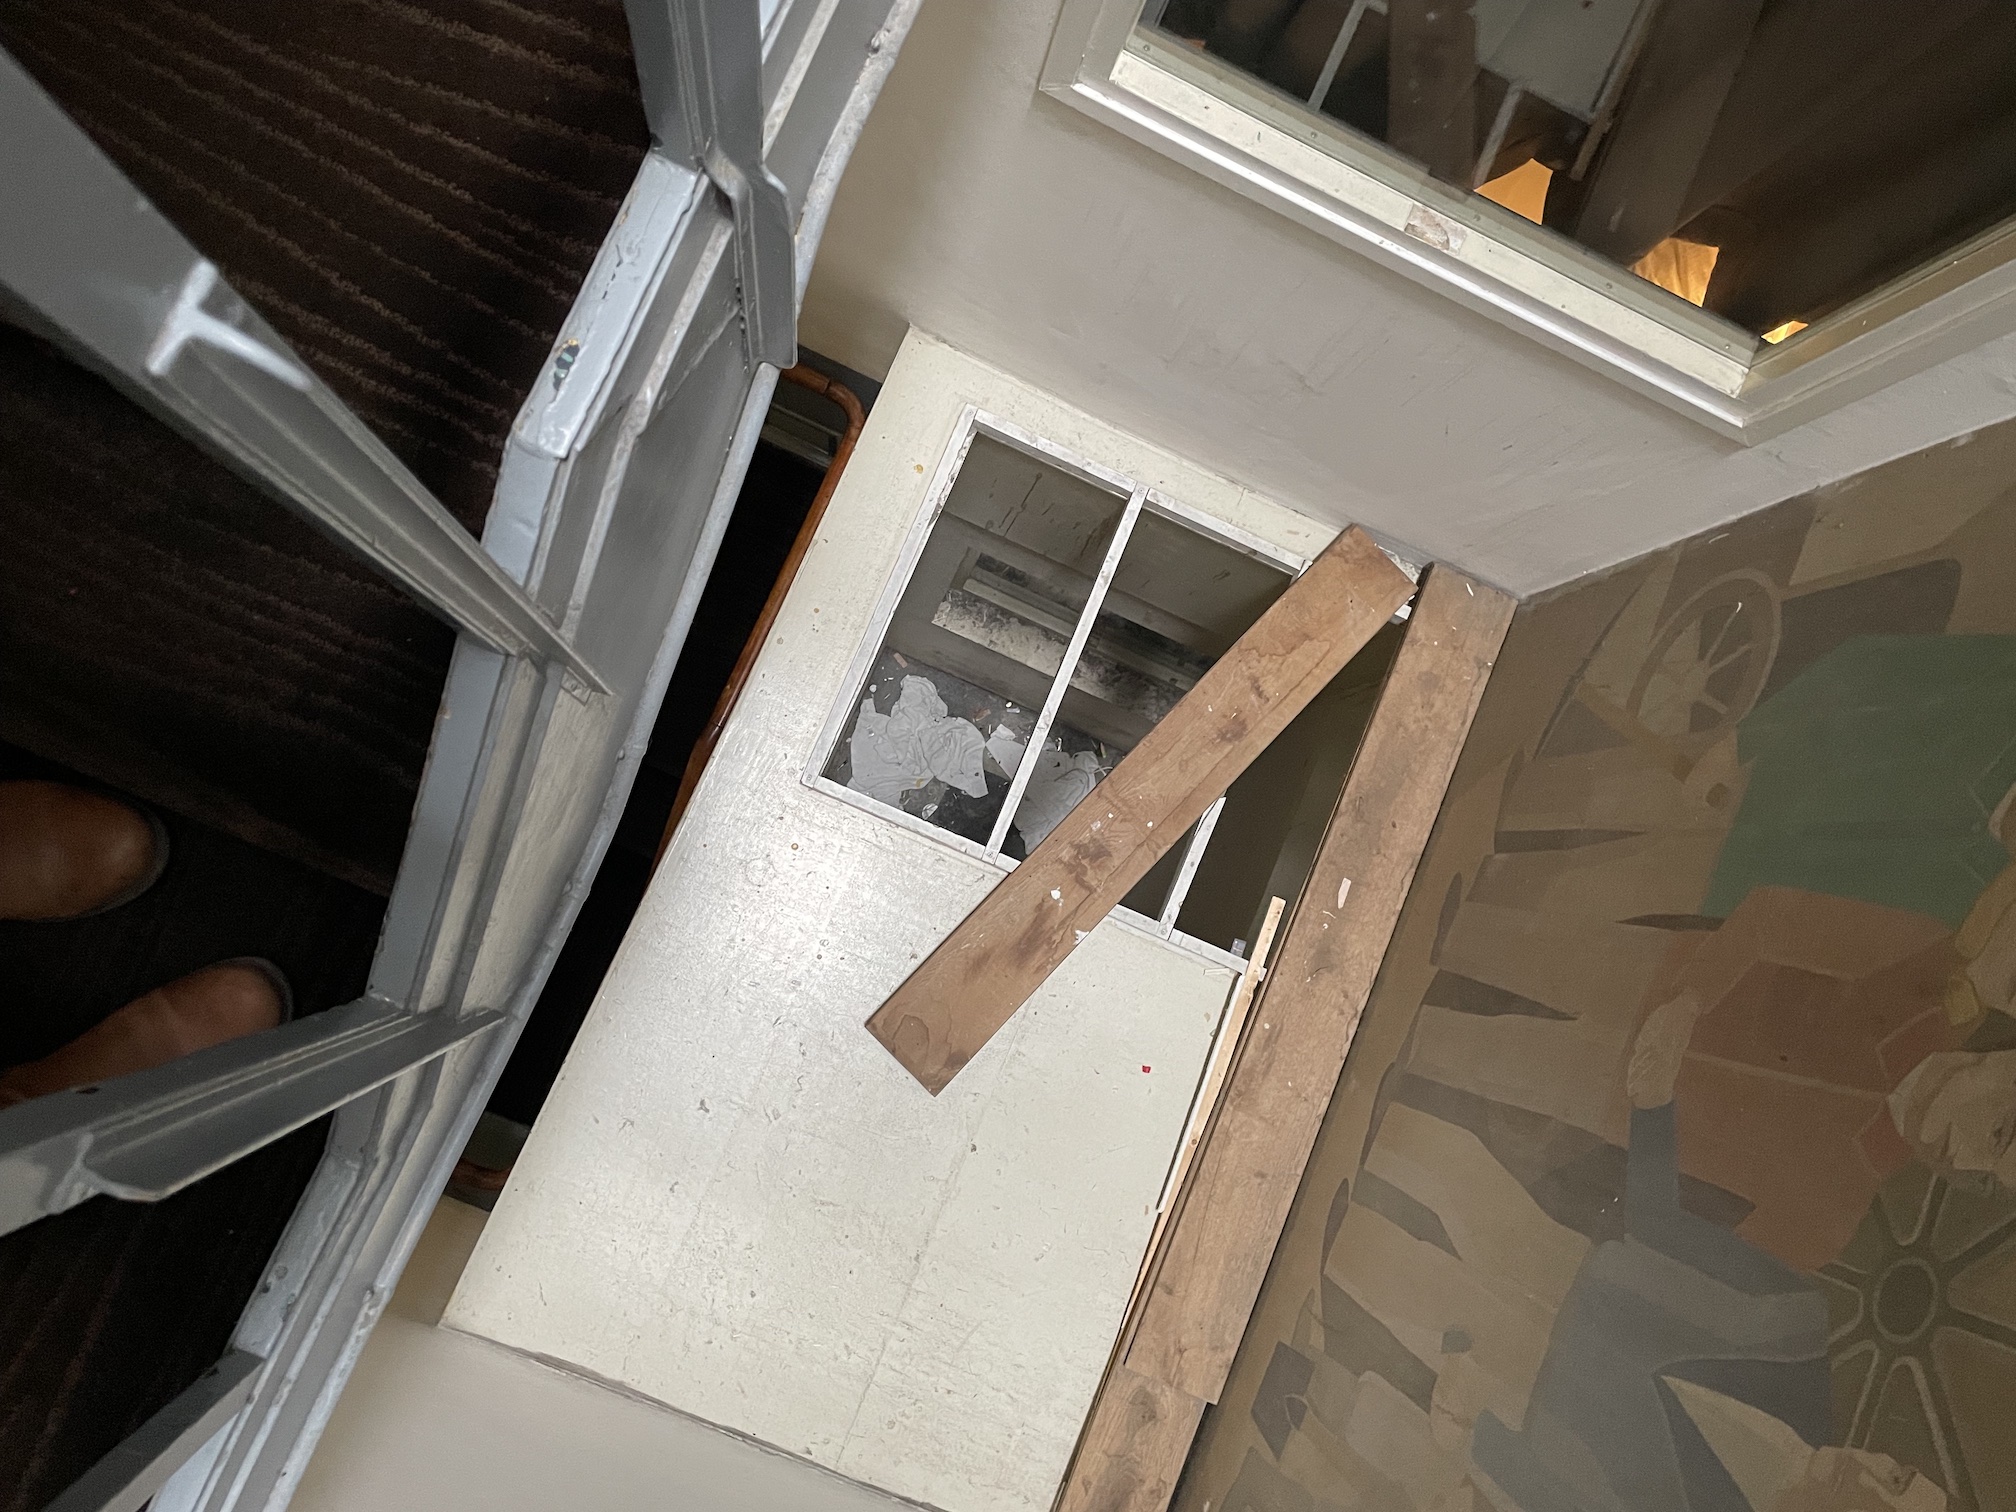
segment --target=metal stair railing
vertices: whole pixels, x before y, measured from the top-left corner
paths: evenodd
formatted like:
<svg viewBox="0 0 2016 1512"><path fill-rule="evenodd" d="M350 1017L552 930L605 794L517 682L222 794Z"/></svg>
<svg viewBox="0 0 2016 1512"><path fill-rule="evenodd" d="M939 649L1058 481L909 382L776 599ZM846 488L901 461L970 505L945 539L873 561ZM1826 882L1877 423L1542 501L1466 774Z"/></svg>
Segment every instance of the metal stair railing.
<svg viewBox="0 0 2016 1512"><path fill-rule="evenodd" d="M614 829L754 447L839 175L921 0L628 0L633 36L656 139L508 440L482 541L474 540L7 55L0 64L0 302L358 553L459 632L414 815L365 998L149 1071L0 1111L0 1232L94 1195L157 1199L333 1109L332 1132L320 1164L235 1334L222 1396L214 1372L150 1420L58 1502L65 1512L128 1507L142 1482L157 1512L247 1512L284 1503L536 997Z"/></svg>

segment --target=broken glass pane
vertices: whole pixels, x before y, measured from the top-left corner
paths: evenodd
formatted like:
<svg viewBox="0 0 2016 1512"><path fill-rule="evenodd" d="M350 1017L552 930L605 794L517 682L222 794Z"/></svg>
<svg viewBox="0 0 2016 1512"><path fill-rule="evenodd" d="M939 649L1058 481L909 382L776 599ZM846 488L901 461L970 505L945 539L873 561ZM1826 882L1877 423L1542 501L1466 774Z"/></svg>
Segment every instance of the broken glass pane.
<svg viewBox="0 0 2016 1512"><path fill-rule="evenodd" d="M1223 543L1149 507L1139 514L1059 708L1061 713L1012 826L1031 847L1161 720L1285 589L1290 579L1281 568Z"/></svg>
<svg viewBox="0 0 2016 1512"><path fill-rule="evenodd" d="M975 842L986 844L1125 508L1125 497L984 434L976 435L920 556L825 773L828 778ZM1066 721L1053 725L1038 771L1081 758L1111 766L1096 740ZM1019 859L1025 840L1011 828L1003 851ZM1055 784L1045 783L1031 817L1032 828Z"/></svg>

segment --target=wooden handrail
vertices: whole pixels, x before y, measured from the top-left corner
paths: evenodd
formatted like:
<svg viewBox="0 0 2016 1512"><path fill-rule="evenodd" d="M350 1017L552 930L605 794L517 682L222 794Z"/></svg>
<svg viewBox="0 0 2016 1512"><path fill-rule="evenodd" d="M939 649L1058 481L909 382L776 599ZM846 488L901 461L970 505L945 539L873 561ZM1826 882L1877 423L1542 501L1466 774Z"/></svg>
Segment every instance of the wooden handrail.
<svg viewBox="0 0 2016 1512"><path fill-rule="evenodd" d="M803 364L782 371L779 377L826 397L844 412L848 421L818 490L759 615L706 725L691 751L653 863L661 862L722 731L740 696L761 647L767 637L824 514L865 422L865 413L857 396L846 386Z"/></svg>

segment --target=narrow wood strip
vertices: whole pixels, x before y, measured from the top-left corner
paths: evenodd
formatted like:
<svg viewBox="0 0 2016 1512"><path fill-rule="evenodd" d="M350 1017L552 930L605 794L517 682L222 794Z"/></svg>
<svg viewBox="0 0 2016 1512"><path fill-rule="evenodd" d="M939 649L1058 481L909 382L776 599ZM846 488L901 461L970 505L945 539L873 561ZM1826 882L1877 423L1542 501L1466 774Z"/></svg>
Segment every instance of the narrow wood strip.
<svg viewBox="0 0 2016 1512"><path fill-rule="evenodd" d="M1253 1000L1265 977L1268 959L1286 906L1284 898L1272 897L1252 950L1252 956L1228 1006L1162 1199L1129 1305L1120 1345L1123 1359L1138 1324L1142 1304L1152 1284L1163 1254L1164 1240L1178 1212L1198 1150L1211 1127L1223 1087L1242 1046Z"/></svg>
<svg viewBox="0 0 2016 1512"><path fill-rule="evenodd" d="M1115 1349L1065 1480L1056 1512L1160 1512L1168 1503L1201 1420L1204 1402L1129 1371L1122 1365L1166 1247L1164 1240L1182 1205L1195 1152L1208 1133L1222 1087L1243 1041L1244 1031L1285 907L1284 899L1274 897L1256 939L1252 959L1232 999L1158 1214Z"/></svg>
<svg viewBox="0 0 2016 1512"><path fill-rule="evenodd" d="M1124 1364L1129 1371L1206 1402L1216 1400L1229 1371L1363 1010L1513 611L1510 597L1438 567L1427 578L1394 666L1252 1016L1247 1038L1175 1219Z"/></svg>
<svg viewBox="0 0 2016 1512"><path fill-rule="evenodd" d="M1196 1149L1200 1146L1211 1123L1225 1083L1241 1049L1253 1001L1266 977L1270 955L1286 906L1286 900L1273 896L1256 937L1249 965L1226 1012L1226 1020L1201 1086L1200 1094L1165 1196L1156 1238L1167 1224L1176 1196L1186 1183Z"/></svg>
<svg viewBox="0 0 2016 1512"><path fill-rule="evenodd" d="M1117 1365L1108 1373L1084 1432L1054 1512L1159 1512L1168 1504L1201 1420L1205 1403Z"/></svg>
<svg viewBox="0 0 2016 1512"><path fill-rule="evenodd" d="M941 944L867 1021L868 1030L935 1096L1071 952L1412 594L1413 586L1360 529L1344 531L1097 787Z"/></svg>

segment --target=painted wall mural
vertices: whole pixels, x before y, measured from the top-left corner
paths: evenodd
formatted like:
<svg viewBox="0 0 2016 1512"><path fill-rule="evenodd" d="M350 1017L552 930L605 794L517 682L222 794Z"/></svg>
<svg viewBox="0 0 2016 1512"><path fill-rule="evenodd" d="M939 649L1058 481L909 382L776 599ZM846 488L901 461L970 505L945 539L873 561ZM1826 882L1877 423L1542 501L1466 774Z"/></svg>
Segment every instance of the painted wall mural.
<svg viewBox="0 0 2016 1512"><path fill-rule="evenodd" d="M1523 608L1508 640L1222 1403L1211 1413L1176 1504L1185 1512L1982 1512L2016 1506L2016 425L1896 463Z"/></svg>

